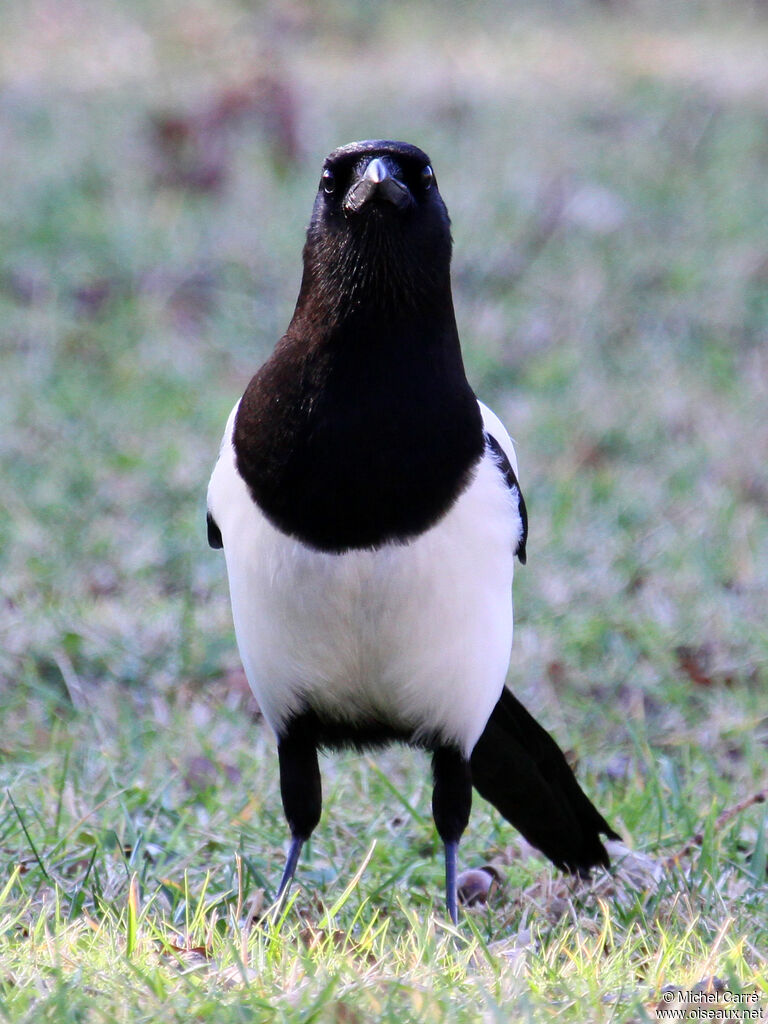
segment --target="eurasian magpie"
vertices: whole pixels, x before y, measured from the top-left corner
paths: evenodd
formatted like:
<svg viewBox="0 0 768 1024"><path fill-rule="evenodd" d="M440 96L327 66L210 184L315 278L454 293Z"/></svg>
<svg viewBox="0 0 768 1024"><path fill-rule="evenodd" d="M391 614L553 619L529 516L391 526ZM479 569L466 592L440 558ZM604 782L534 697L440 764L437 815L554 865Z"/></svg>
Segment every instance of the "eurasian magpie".
<svg viewBox="0 0 768 1024"><path fill-rule="evenodd" d="M432 752L434 821L445 848L447 913L457 922L457 843L468 824L473 786L558 867L583 874L609 860L599 834L618 838L580 788L558 745L504 686L513 634L512 586L514 558L526 560L527 517L513 444L498 418L477 400L466 379L452 301L450 223L429 157L410 143L377 140L352 143L335 150L325 160L303 254L303 280L288 330L230 415L208 493L208 540L226 556L235 632L246 675L277 742L282 802L293 839L277 896L282 897L294 874L301 848L317 825L322 808L318 748L367 748L399 740Z"/></svg>

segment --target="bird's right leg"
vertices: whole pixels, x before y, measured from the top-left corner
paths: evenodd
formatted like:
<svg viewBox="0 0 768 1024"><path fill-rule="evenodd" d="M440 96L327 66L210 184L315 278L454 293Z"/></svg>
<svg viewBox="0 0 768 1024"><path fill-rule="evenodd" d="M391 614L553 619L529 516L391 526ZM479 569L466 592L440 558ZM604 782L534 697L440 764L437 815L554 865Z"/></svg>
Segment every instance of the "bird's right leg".
<svg viewBox="0 0 768 1024"><path fill-rule="evenodd" d="M321 782L315 740L299 727L291 726L278 738L278 749L281 793L285 815L291 831L291 842L288 857L278 890L277 899L279 908L293 878L303 844L309 837L319 821L322 802Z"/></svg>
<svg viewBox="0 0 768 1024"><path fill-rule="evenodd" d="M453 924L458 925L457 876L457 860L459 841L468 824L471 809L472 789L472 777L469 762L456 748L442 746L433 751L433 768L434 784L432 805L434 818L438 832L444 844L446 885L446 909Z"/></svg>

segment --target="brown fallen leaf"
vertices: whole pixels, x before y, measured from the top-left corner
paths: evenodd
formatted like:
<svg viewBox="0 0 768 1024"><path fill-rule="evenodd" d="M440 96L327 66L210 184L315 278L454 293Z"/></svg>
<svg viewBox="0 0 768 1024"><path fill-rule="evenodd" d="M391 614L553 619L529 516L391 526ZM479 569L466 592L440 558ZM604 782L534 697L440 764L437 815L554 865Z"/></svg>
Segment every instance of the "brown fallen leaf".
<svg viewBox="0 0 768 1024"><path fill-rule="evenodd" d="M220 89L194 109L182 112L172 111L153 114L150 124L150 137L154 153L156 181L163 186L207 193L220 191L231 171L233 132L247 118L254 118L260 123L269 145L273 163L278 171L296 162L300 154L296 98L292 87L285 76L271 68L262 71L240 83Z"/></svg>
<svg viewBox="0 0 768 1024"><path fill-rule="evenodd" d="M685 645L680 645L674 650L680 669L696 686L711 687L714 681L708 670L708 665L711 653L707 647L696 647Z"/></svg>

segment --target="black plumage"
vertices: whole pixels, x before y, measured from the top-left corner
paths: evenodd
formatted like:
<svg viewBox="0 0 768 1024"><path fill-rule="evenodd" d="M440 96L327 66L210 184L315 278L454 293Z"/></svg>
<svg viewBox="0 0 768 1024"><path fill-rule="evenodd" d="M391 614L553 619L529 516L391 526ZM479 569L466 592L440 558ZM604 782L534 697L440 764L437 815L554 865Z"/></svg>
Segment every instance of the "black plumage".
<svg viewBox="0 0 768 1024"><path fill-rule="evenodd" d="M470 759L473 785L531 844L542 852L560 869L585 874L596 865L609 866L609 858L600 838L601 833L614 841L620 839L583 792L558 745L505 686Z"/></svg>
<svg viewBox="0 0 768 1024"><path fill-rule="evenodd" d="M325 163L335 179L332 197L322 182L304 248L304 273L296 308L285 336L245 390L236 421L234 439L238 469L258 505L276 526L319 550L335 552L407 540L435 524L461 492L484 446L481 415L464 371L450 288L450 225L445 208L433 183L429 183L432 202L419 208L419 217L369 199L370 209L349 215L344 207L350 184L372 157L369 143L336 150ZM425 156L420 150L397 143L375 143L378 158L396 157L410 196L426 191L420 176Z"/></svg>

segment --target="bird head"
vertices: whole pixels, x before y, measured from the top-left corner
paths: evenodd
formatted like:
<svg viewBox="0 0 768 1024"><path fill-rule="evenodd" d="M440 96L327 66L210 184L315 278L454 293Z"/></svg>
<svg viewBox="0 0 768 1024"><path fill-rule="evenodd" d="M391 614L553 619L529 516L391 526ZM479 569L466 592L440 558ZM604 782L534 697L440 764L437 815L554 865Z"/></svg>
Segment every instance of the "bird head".
<svg viewBox="0 0 768 1024"><path fill-rule="evenodd" d="M431 294L450 295L450 269L451 247L450 221L428 156L420 148L403 142L379 140L352 143L334 150L324 162L304 252L306 283L323 288L334 301L350 300L370 306L423 300Z"/></svg>

